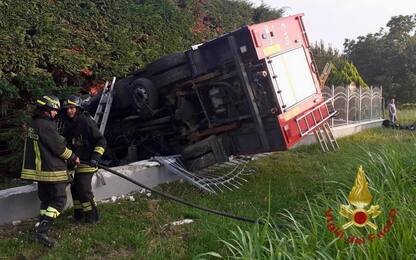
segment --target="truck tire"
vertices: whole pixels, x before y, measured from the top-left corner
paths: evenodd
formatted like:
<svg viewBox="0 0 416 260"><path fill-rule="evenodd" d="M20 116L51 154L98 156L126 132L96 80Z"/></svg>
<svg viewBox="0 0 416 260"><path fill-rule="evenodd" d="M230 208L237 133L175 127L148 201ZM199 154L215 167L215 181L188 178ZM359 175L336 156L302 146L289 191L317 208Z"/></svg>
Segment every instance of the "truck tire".
<svg viewBox="0 0 416 260"><path fill-rule="evenodd" d="M114 86L114 96L112 108L114 108L113 110L121 111L127 109L132 105L132 101L131 98L132 94L131 89L128 88L128 87L134 79L132 76L128 76L130 77L123 78L119 80L117 80Z"/></svg>
<svg viewBox="0 0 416 260"><path fill-rule="evenodd" d="M207 167L216 163L220 163L228 161L228 156L223 146L222 139L214 135L212 135L207 138L198 142L188 146L183 150L182 155L186 162L187 166L193 170L200 169Z"/></svg>
<svg viewBox="0 0 416 260"><path fill-rule="evenodd" d="M172 68L186 63L187 62L187 58L184 52L177 52L161 58L152 63L148 65L146 70L149 75L154 75L162 73Z"/></svg>
<svg viewBox="0 0 416 260"><path fill-rule="evenodd" d="M156 75L155 74L152 78L154 83L157 88L161 88L166 86L191 77L191 71L187 63L179 66L166 71L160 74Z"/></svg>
<svg viewBox="0 0 416 260"><path fill-rule="evenodd" d="M189 169L191 171L197 171L208 167L217 163L216 159L213 153L212 152L200 156L194 159L186 161L185 164L188 170Z"/></svg>
<svg viewBox="0 0 416 260"><path fill-rule="evenodd" d="M154 109L158 108L159 102L159 96L158 91L155 87L153 83L153 82L146 78L138 78L131 83L130 86L133 92L133 95L134 105L140 107L143 105L138 103L145 101L144 102L152 109Z"/></svg>

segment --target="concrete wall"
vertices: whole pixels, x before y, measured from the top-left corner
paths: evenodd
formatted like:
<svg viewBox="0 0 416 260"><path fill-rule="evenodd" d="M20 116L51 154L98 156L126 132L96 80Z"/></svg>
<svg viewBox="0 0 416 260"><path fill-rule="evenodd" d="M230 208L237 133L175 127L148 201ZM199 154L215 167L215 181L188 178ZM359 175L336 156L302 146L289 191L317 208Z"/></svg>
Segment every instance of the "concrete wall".
<svg viewBox="0 0 416 260"><path fill-rule="evenodd" d="M10 223L15 220L21 220L36 217L39 213L40 202L37 196L37 183L33 184L4 190L0 190L0 225ZM156 162L144 161L140 161L128 165L111 168L117 171L124 174L149 187L154 187L160 184L178 180L178 177L168 172ZM92 181L93 191L97 201L99 201L110 198L113 196L118 196L140 190L141 188L121 178L103 170L98 171L104 178L106 185L102 185L95 174ZM68 185L67 190L68 200L65 208L72 207L72 201Z"/></svg>

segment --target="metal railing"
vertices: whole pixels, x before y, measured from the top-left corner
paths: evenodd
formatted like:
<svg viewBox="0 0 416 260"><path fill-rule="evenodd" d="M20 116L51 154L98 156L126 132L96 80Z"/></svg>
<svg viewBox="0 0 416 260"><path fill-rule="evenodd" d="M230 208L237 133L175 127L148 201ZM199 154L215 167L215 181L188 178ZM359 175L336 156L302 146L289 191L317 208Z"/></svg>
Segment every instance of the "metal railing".
<svg viewBox="0 0 416 260"><path fill-rule="evenodd" d="M365 88L350 86L345 87L341 86L335 87L336 86L328 87L326 86L321 89L323 97L327 100L332 99L333 105L337 113L331 120L332 126L346 125L359 123L365 121L369 121L383 118L383 108L382 87L373 87Z"/></svg>

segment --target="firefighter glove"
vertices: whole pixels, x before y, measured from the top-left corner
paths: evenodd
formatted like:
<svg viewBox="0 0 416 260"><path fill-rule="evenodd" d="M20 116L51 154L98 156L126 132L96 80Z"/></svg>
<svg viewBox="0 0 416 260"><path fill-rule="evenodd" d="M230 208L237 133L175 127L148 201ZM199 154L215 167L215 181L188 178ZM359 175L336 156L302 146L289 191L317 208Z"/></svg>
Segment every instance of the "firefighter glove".
<svg viewBox="0 0 416 260"><path fill-rule="evenodd" d="M89 162L89 166L93 167L97 167L98 163L98 161L94 159L91 159Z"/></svg>
<svg viewBox="0 0 416 260"><path fill-rule="evenodd" d="M73 152L71 156L69 159L70 163L72 163L74 165L78 165L80 164L80 160L79 157L77 157Z"/></svg>
<svg viewBox="0 0 416 260"><path fill-rule="evenodd" d="M97 153L98 152L93 152L92 156L90 157L90 161L94 160L95 161L99 162L101 158L101 154Z"/></svg>

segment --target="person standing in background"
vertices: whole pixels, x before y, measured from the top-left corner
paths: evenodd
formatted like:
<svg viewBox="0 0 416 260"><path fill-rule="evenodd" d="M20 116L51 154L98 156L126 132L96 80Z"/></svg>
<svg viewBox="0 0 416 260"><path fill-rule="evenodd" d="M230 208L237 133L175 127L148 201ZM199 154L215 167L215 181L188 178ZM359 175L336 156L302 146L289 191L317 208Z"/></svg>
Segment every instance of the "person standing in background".
<svg viewBox="0 0 416 260"><path fill-rule="evenodd" d="M395 124L397 120L397 111L395 103L395 99L393 98L388 105L389 118L392 123Z"/></svg>

